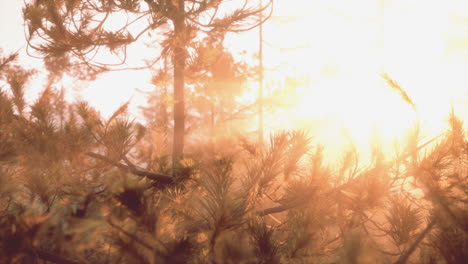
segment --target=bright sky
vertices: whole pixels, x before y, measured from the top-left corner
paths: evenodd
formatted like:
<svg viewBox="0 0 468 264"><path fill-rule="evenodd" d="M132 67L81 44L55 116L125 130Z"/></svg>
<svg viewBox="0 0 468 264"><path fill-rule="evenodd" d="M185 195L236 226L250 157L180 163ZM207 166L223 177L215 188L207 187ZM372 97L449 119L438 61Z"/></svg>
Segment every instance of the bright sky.
<svg viewBox="0 0 468 264"><path fill-rule="evenodd" d="M284 119L278 122L292 121L291 127L297 127L297 123L309 126L321 118L325 121L318 134L329 141L332 135L339 133L339 127L346 128L358 146L363 146L371 137L372 131L378 130L383 141L390 145L394 138L403 134L415 120L421 120L424 136L431 136L437 134L447 126L445 120L452 104L460 116L467 120L468 112L468 1L456 0L447 1L389 0L366 0L358 1L332 0L330 1L308 1L309 7L291 4L287 10L293 16L298 13L302 18L294 23L273 27L272 22L270 36L282 36L277 41L285 46L309 46L296 52L271 54L268 58L281 58L297 71L310 76L313 83L302 91L302 101L292 111L297 119L291 119L291 114L286 114ZM402 86L418 107L416 112L402 100L399 94L389 88L380 76L381 72L386 72ZM300 34L293 28L302 25Z"/></svg>
<svg viewBox="0 0 468 264"><path fill-rule="evenodd" d="M274 17L264 25L264 58L266 83L274 83L283 80L285 76L308 76L311 84L297 89L299 98L296 106L266 119L267 127L272 130L298 127L317 128L317 137L339 145L344 143L336 139L345 128L358 145L365 146L374 131L379 131L383 141L389 143L396 137L400 137L415 120L420 120L426 136L435 135L446 127L445 119L452 105L459 116L468 121L468 0L358 0L354 1L342 0L313 1L309 0L275 0ZM145 100L134 89L151 90L149 83L150 74L146 71L132 71L106 74L90 86L69 92L71 97L81 96L101 111L104 115L108 115L123 102L132 98L134 109ZM0 31L2 35L0 46L5 51L12 51L25 46L21 15L22 1L0 0ZM235 52L246 50L252 53L256 52L258 45L258 31L254 30L239 36L230 35L225 43ZM417 113L402 100L399 94L388 87L380 75L385 72L400 84L417 106ZM22 62L32 65L39 65L37 61L22 56ZM64 87L73 86L73 80L64 82ZM266 89L272 91L279 86L267 85ZM141 50L143 56L153 51Z"/></svg>

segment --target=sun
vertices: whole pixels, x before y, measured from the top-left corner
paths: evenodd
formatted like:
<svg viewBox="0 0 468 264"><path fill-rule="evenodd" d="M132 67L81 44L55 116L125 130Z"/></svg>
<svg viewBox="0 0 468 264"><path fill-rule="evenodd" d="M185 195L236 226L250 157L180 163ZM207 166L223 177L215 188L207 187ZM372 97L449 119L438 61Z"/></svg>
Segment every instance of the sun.
<svg viewBox="0 0 468 264"><path fill-rule="evenodd" d="M281 11L277 12L278 19L273 19L272 26L265 25L265 64L274 69L265 73L266 77L275 80L292 76L307 76L311 83L298 87L281 87L277 89L292 90L296 97L295 105L277 112L268 122L271 131L279 129L310 129L314 137L328 145L345 145L350 140L365 153L372 141L379 140L386 154L391 154L395 142L403 143L410 130L419 127L422 140L428 140L446 131L448 114L453 110L463 121L468 115L468 108L466 100L468 83L466 50L468 43L466 37L464 48L460 41L461 27L458 21L465 21L460 10L466 10L468 6L460 1L451 1L443 4L431 3L417 4L406 1L369 0L364 4L346 4L342 1L331 1L315 3L309 9L294 9L294 4L284 9L286 19L281 19Z"/></svg>
<svg viewBox="0 0 468 264"><path fill-rule="evenodd" d="M413 107L401 99L399 94L390 89L382 78L377 75L373 76L370 74L352 78L325 78L309 87L305 87L301 90L298 104L290 109L287 115L295 115L296 127L314 128L314 132L323 141L327 143L340 140L335 137L345 137L361 149L365 149L377 135L379 140L388 150L392 142L402 137L418 120L418 113ZM319 126L314 126L314 123L319 123Z"/></svg>

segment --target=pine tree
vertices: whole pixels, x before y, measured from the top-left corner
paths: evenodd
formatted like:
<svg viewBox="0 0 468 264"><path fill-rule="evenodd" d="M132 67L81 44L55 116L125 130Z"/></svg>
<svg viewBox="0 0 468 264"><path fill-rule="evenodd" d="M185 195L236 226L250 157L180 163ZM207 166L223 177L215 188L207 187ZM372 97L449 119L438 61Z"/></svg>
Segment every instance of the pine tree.
<svg viewBox="0 0 468 264"><path fill-rule="evenodd" d="M86 68L86 77L108 70L109 66L94 59L97 52L102 48L106 48L110 53L120 54L123 58L120 64L125 62L127 45L139 40L144 34L156 32L165 39L161 42L162 49L160 58L170 58L173 67L174 105L173 161L174 165L182 158L184 146L185 118L185 104L184 91L186 62L189 55L189 48L192 41L202 33L207 32L211 33L242 32L255 27L264 22L270 15L264 16L262 20L258 20L258 15L272 6L272 0L268 1L266 5L259 7L251 1L246 1L240 6L230 6L227 1L213 0L194 1L190 0L145 0L146 4L142 6L142 1L136 0L112 1L99 0L87 1L32 1L25 6L24 13L28 35L28 47L32 48L52 63L60 62L63 66ZM128 18L127 23L116 30L112 30L110 19L124 15ZM147 26L139 32L132 34L130 28L134 24L147 19Z"/></svg>

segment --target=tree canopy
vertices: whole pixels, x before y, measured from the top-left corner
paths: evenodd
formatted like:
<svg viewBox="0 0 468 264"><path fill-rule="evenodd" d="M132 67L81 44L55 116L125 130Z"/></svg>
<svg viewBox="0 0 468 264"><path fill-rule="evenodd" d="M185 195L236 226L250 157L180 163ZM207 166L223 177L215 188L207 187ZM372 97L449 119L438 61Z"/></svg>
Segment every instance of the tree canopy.
<svg viewBox="0 0 468 264"><path fill-rule="evenodd" d="M102 0L74 1L34 1L27 3L24 9L24 18L26 22L28 46L40 56L47 59L48 64L56 64L60 59L61 68L48 67L62 72L64 68L74 68L81 72L85 71L84 78L92 78L97 73L108 70L114 66L123 65L127 58L127 45L139 40L144 34L156 33L161 49L149 65L153 65L162 58L170 60L173 69L174 107L173 160L175 165L182 157L184 147L185 119L185 105L184 91L186 63L189 57L198 55L190 52L190 48L201 34L216 35L249 30L261 24L271 16L273 1L271 0L260 6L258 1L245 1L233 3L228 1L212 0L195 1L189 0L164 0L158 1L146 0L144 4L137 0L113 1ZM101 62L98 55L103 48L120 59L117 63ZM146 25L132 33L133 26L140 23L144 20ZM259 16L264 12L269 14ZM116 20L122 22L119 26Z"/></svg>

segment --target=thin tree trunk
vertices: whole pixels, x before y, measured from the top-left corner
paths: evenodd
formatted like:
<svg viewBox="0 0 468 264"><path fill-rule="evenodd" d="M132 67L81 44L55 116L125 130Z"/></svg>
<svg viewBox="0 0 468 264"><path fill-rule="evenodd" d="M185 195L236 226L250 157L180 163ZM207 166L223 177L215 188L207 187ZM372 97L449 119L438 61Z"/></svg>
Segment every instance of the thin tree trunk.
<svg viewBox="0 0 468 264"><path fill-rule="evenodd" d="M177 45L174 50L173 62L174 66L174 123L173 146L173 164L174 168L177 167L178 162L182 159L184 146L185 126L185 120L184 89L185 52L185 46L184 33L185 29L184 12L184 0L178 0L178 14L174 21L174 29Z"/></svg>
<svg viewBox="0 0 468 264"><path fill-rule="evenodd" d="M213 143L216 135L215 130L215 107L214 102L211 102L211 106L210 125L210 139Z"/></svg>
<svg viewBox="0 0 468 264"><path fill-rule="evenodd" d="M264 124L263 115L263 85L264 79L263 58L263 27L262 23L260 23L259 28L259 92L258 97L259 125L258 131L259 137L259 144L262 148L263 146L264 137L264 133L263 122ZM259 16L260 14L259 20L262 21L262 13L260 12ZM262 1L260 1L260 8L262 5Z"/></svg>
<svg viewBox="0 0 468 264"><path fill-rule="evenodd" d="M164 84L162 98L160 105L161 125L161 130L164 136L167 137L167 135L169 135L169 117L167 109L168 105L167 103L168 93L168 87L165 85ZM166 145L167 143L167 138L166 138L164 142Z"/></svg>
<svg viewBox="0 0 468 264"><path fill-rule="evenodd" d="M212 155L213 153L214 155L216 142L215 139L216 134L215 129L215 106L213 101L211 101L210 104L210 129L209 148L209 149Z"/></svg>

